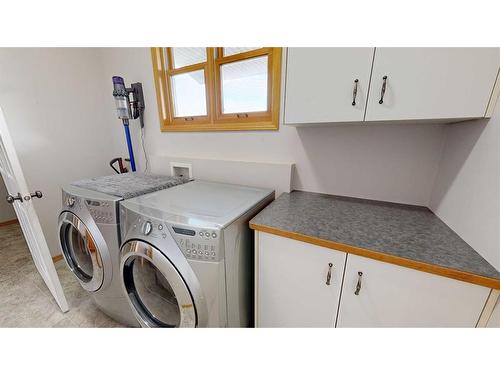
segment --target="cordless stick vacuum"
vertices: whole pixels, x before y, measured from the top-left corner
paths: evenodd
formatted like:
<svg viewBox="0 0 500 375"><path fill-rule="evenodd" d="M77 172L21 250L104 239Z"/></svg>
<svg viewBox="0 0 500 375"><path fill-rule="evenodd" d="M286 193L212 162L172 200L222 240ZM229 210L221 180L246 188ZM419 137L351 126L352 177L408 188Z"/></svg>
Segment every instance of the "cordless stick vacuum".
<svg viewBox="0 0 500 375"><path fill-rule="evenodd" d="M142 86L141 82L132 84L130 88L126 88L122 77L117 76L113 76L112 79L114 91L113 92L118 118L122 119L124 127L128 151L129 152L130 164L132 171L136 172L135 160L133 150L131 137L129 129L129 119L135 119L139 118L141 129L144 127L144 100ZM129 95L132 94L132 101L130 100Z"/></svg>

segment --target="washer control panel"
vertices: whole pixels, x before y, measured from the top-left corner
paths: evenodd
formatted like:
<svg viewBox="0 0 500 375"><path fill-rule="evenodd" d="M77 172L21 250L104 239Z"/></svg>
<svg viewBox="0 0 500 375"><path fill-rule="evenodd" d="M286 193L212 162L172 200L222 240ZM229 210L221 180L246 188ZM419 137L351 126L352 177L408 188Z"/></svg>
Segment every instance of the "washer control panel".
<svg viewBox="0 0 500 375"><path fill-rule="evenodd" d="M118 222L117 218L116 205L113 201L107 201L88 199L70 194L64 191L63 193L62 200L63 210L69 210L78 215L79 211L87 209L96 223L113 224L117 224Z"/></svg>
<svg viewBox="0 0 500 375"><path fill-rule="evenodd" d="M64 193L62 199L63 209L70 209L74 211L81 209L81 198L72 195L65 192Z"/></svg>
<svg viewBox="0 0 500 375"><path fill-rule="evenodd" d="M142 234L146 235L146 236L150 234L151 233L153 229L153 225L151 221L145 221L142 226L141 230Z"/></svg>
<svg viewBox="0 0 500 375"><path fill-rule="evenodd" d="M116 217L115 206L112 202L85 199L84 201L92 217L96 223L113 224L117 223Z"/></svg>

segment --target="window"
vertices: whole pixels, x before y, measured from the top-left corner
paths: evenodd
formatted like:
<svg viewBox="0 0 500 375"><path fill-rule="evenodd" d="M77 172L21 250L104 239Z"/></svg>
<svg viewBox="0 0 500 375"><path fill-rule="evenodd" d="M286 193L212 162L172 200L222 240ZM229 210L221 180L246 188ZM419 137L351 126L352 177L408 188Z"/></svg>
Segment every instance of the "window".
<svg viewBox="0 0 500 375"><path fill-rule="evenodd" d="M166 48L151 48L157 98L162 131L210 131L233 130L278 130L280 95L281 71L281 48L259 47L225 47L215 48L193 47L188 48L168 47Z"/></svg>

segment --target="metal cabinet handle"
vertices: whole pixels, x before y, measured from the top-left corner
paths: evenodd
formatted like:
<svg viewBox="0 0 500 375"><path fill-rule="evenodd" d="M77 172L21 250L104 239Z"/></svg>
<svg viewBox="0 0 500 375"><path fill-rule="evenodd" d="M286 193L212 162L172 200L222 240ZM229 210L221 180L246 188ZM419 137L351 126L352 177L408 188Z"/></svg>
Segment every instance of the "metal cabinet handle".
<svg viewBox="0 0 500 375"><path fill-rule="evenodd" d="M361 291L362 283L362 277L363 273L362 272L358 272L358 281L356 286L355 295L359 295L360 289Z"/></svg>
<svg viewBox="0 0 500 375"><path fill-rule="evenodd" d="M334 264L330 263L328 264L329 268L327 275L326 281L326 285L330 285L331 283L331 273L333 265Z"/></svg>
<svg viewBox="0 0 500 375"><path fill-rule="evenodd" d="M353 97L352 106L355 106L356 104L356 100L358 85L359 80L357 79L355 79L354 82Z"/></svg>
<svg viewBox="0 0 500 375"><path fill-rule="evenodd" d="M17 196L14 196L10 195L6 196L6 200L9 204L13 204L16 200L19 200L22 204L23 200L23 199L20 193L18 193Z"/></svg>
<svg viewBox="0 0 500 375"><path fill-rule="evenodd" d="M384 95L385 95L387 79L389 77L385 76L383 78L383 82L381 92L381 97L379 101L379 104L383 104Z"/></svg>

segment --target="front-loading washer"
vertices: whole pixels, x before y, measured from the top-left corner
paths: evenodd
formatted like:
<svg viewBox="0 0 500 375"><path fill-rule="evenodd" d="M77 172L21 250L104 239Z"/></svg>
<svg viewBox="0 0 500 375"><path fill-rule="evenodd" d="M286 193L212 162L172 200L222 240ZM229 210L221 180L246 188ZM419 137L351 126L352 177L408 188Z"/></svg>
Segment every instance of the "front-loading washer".
<svg viewBox="0 0 500 375"><path fill-rule="evenodd" d="M126 325L137 326L137 322L122 291L119 278L119 251L121 243L121 238L119 222L119 202L124 199L185 183L186 179L156 175L147 175L140 173L131 173L118 175L99 177L87 180L81 180L62 188L62 210L59 216L58 225L58 235L61 250L66 263L83 288L90 293L97 306L109 316Z"/></svg>
<svg viewBox="0 0 500 375"><path fill-rule="evenodd" d="M264 189L196 180L176 187L127 200L120 203L120 213L123 238L120 264L122 287L134 314L142 327L248 327L253 325L253 232L248 225L249 220L274 199L274 190Z"/></svg>

